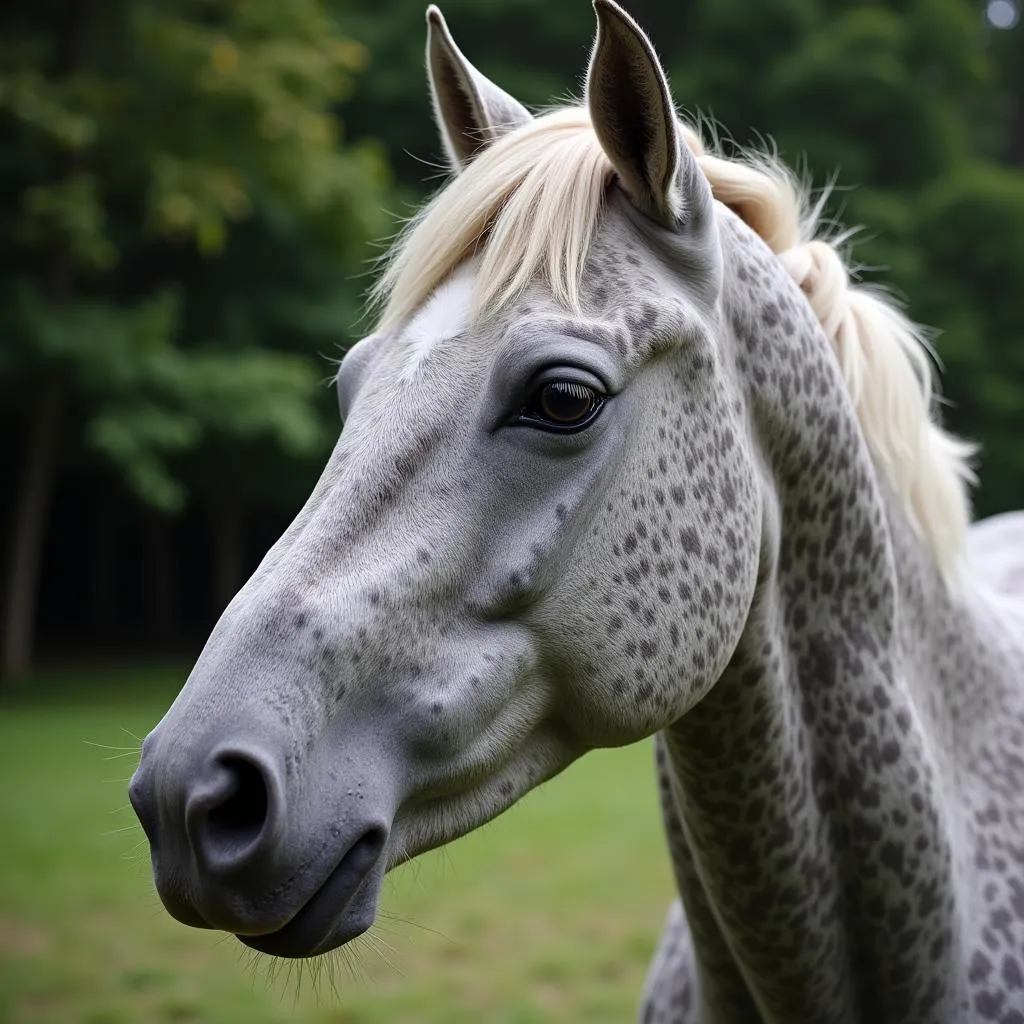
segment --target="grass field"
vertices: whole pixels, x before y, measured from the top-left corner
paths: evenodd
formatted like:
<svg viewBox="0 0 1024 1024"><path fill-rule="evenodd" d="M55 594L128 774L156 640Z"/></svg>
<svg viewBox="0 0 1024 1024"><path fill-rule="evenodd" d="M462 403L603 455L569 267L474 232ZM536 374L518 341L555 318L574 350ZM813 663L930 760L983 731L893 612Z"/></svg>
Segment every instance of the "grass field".
<svg viewBox="0 0 1024 1024"><path fill-rule="evenodd" d="M113 678L39 678L28 697L0 704L0 1016L1 1024L328 1024L426 1024L630 1021L670 894L670 877L657 814L649 745L590 755L485 829L397 871L386 883L379 922L352 955L325 958L300 972L283 962L250 957L233 939L180 926L164 913L151 886L147 854L126 799L126 780L135 766L134 741L158 719L182 677L174 671L145 670ZM105 747L130 748L121 757Z"/></svg>

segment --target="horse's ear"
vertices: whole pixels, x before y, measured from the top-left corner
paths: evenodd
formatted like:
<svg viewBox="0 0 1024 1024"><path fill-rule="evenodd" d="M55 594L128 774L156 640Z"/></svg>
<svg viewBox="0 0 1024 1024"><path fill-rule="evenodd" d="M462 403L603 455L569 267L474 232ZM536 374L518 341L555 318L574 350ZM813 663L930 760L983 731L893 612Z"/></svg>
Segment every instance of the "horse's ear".
<svg viewBox="0 0 1024 1024"><path fill-rule="evenodd" d="M598 23L597 36L587 75L586 94L593 127L627 194L643 212L672 228L700 213L710 202L710 191L693 155L682 140L667 80L651 43L635 21L612 0L593 0Z"/></svg>
<svg viewBox="0 0 1024 1024"><path fill-rule="evenodd" d="M478 152L500 136L519 127L531 120L531 115L520 103L486 78L468 61L455 44L439 9L432 4L427 10L427 68L436 117L444 145L453 169L458 170L465 166Z"/></svg>

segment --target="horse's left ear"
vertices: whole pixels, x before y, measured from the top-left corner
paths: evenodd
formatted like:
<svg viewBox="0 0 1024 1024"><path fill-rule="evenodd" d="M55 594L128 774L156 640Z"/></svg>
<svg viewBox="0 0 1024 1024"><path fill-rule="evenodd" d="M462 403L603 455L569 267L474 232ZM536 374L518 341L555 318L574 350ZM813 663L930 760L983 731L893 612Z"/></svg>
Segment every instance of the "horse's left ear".
<svg viewBox="0 0 1024 1024"><path fill-rule="evenodd" d="M454 170L460 170L482 149L502 135L530 121L533 117L520 103L485 77L468 61L455 44L440 10L432 4L426 14L428 28L427 65L436 118L449 160Z"/></svg>
<svg viewBox="0 0 1024 1024"><path fill-rule="evenodd" d="M666 77L651 43L635 21L612 0L593 0L598 22L597 36L587 76L586 95L593 127L624 188L637 207L666 226L675 227L700 215L711 203L710 189L692 154L683 141Z"/></svg>

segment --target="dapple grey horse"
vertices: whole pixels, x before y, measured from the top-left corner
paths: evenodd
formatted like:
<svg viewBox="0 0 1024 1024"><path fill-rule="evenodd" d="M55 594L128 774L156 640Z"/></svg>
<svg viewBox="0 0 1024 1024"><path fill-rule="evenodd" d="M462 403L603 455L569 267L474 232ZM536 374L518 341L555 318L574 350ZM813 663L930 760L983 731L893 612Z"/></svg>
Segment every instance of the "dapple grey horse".
<svg viewBox="0 0 1024 1024"><path fill-rule="evenodd" d="M590 749L656 737L658 777L677 892L641 1004L645 1022L1024 1022L1024 518L967 527L967 449L936 424L921 335L884 297L854 284L835 246L814 237L814 211L790 176L769 161L712 155L677 117L664 74L646 36L611 0L595 0L599 25L583 104L534 117L463 58L436 8L429 9L428 63L436 114L455 175L400 239L381 283L378 329L348 352L336 380L345 427L309 502L222 616L180 696L146 740L130 796L150 841L157 890L170 913L187 924L230 931L252 948L288 957L314 956L353 939L373 923L382 876L394 865L473 830Z"/></svg>

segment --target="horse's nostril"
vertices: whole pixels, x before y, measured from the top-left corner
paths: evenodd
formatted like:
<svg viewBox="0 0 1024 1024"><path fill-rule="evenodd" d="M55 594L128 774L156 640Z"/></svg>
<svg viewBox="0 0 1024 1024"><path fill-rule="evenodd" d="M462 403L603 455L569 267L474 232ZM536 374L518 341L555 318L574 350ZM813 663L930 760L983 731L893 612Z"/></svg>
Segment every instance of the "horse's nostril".
<svg viewBox="0 0 1024 1024"><path fill-rule="evenodd" d="M250 762L240 757L226 757L221 759L221 765L232 775L233 789L221 804L211 809L207 821L207 829L211 840L247 844L257 837L266 820L268 808L268 795L266 783L260 769Z"/></svg>
<svg viewBox="0 0 1024 1024"><path fill-rule="evenodd" d="M354 843L345 856L345 860L358 864L369 866L378 858L387 840L387 830L378 827L370 829Z"/></svg>
<svg viewBox="0 0 1024 1024"><path fill-rule="evenodd" d="M198 845L207 862L226 864L255 853L269 817L272 797L264 769L255 761L242 754L221 754L216 758L217 783L212 792L208 792L196 809L199 813L194 821L193 843Z"/></svg>

